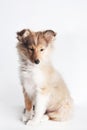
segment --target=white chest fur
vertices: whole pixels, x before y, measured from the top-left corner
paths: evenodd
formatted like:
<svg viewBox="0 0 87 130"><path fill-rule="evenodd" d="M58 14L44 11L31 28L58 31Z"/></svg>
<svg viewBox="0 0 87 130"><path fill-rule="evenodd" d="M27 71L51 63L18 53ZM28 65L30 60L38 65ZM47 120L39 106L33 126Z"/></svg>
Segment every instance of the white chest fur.
<svg viewBox="0 0 87 130"><path fill-rule="evenodd" d="M36 66L34 67L30 68L32 69L29 68L28 70L28 67L26 71L22 71L21 74L23 85L23 86L28 94L30 95L28 96L32 96L31 97L35 95L36 91L38 91L41 87L43 83L44 79L44 76L40 68Z"/></svg>

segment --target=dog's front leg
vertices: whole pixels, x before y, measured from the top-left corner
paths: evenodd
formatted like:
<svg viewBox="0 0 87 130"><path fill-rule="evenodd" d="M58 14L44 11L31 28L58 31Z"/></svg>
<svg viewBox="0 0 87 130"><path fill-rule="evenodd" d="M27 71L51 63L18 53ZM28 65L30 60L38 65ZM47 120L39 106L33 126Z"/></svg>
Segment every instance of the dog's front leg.
<svg viewBox="0 0 87 130"><path fill-rule="evenodd" d="M31 120L32 119L34 115L34 111L33 106L34 105L33 102L32 97L32 93L28 93L28 90L25 88L28 88L29 90L29 87L31 91L31 88L30 87L32 86L29 86L28 80L24 80L23 84L22 82L23 89L24 99L25 107L25 111L22 116L22 121L26 124L28 120Z"/></svg>
<svg viewBox="0 0 87 130"><path fill-rule="evenodd" d="M32 120L30 120L26 123L29 125L34 125L38 124L41 120L45 112L46 112L48 101L49 96L38 92L36 96L35 110L35 114Z"/></svg>
<svg viewBox="0 0 87 130"><path fill-rule="evenodd" d="M25 112L23 113L22 120L25 124L27 121L32 119L34 114L33 106L32 102L27 93L27 92L24 91L24 93L23 91L24 95L25 107Z"/></svg>

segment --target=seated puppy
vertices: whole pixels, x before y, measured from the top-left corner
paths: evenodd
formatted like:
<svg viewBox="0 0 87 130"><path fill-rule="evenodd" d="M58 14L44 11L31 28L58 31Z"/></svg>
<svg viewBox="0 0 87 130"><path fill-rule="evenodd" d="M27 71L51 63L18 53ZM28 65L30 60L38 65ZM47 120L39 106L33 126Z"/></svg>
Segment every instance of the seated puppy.
<svg viewBox="0 0 87 130"><path fill-rule="evenodd" d="M39 123L42 119L44 116L47 119L58 121L63 121L68 119L72 110L72 100L69 92L64 81L58 72L56 71L51 62L51 58L50 57L52 52L53 46L53 42L56 36L56 34L54 31L50 30L34 32L28 29L25 29L17 33L17 37L18 41L17 48L19 56L20 62L20 77L21 83L23 90L25 105L25 112L22 120L28 124L32 125L35 124Z"/></svg>

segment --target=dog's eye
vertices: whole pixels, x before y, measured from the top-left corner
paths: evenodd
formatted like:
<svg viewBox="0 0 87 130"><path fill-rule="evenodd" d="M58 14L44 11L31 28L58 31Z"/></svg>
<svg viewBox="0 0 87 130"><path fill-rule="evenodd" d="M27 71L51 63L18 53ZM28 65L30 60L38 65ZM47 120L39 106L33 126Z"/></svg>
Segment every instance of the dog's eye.
<svg viewBox="0 0 87 130"><path fill-rule="evenodd" d="M29 50L33 52L35 50L33 48L29 48Z"/></svg>
<svg viewBox="0 0 87 130"><path fill-rule="evenodd" d="M44 51L44 49L40 49L40 51Z"/></svg>

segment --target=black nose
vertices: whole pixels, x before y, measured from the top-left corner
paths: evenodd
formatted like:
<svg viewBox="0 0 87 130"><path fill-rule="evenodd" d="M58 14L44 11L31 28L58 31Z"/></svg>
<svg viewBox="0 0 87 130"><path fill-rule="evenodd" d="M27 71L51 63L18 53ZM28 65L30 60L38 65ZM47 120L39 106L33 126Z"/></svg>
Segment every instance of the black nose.
<svg viewBox="0 0 87 130"><path fill-rule="evenodd" d="M35 64L39 64L40 63L39 59L36 59L35 62Z"/></svg>

